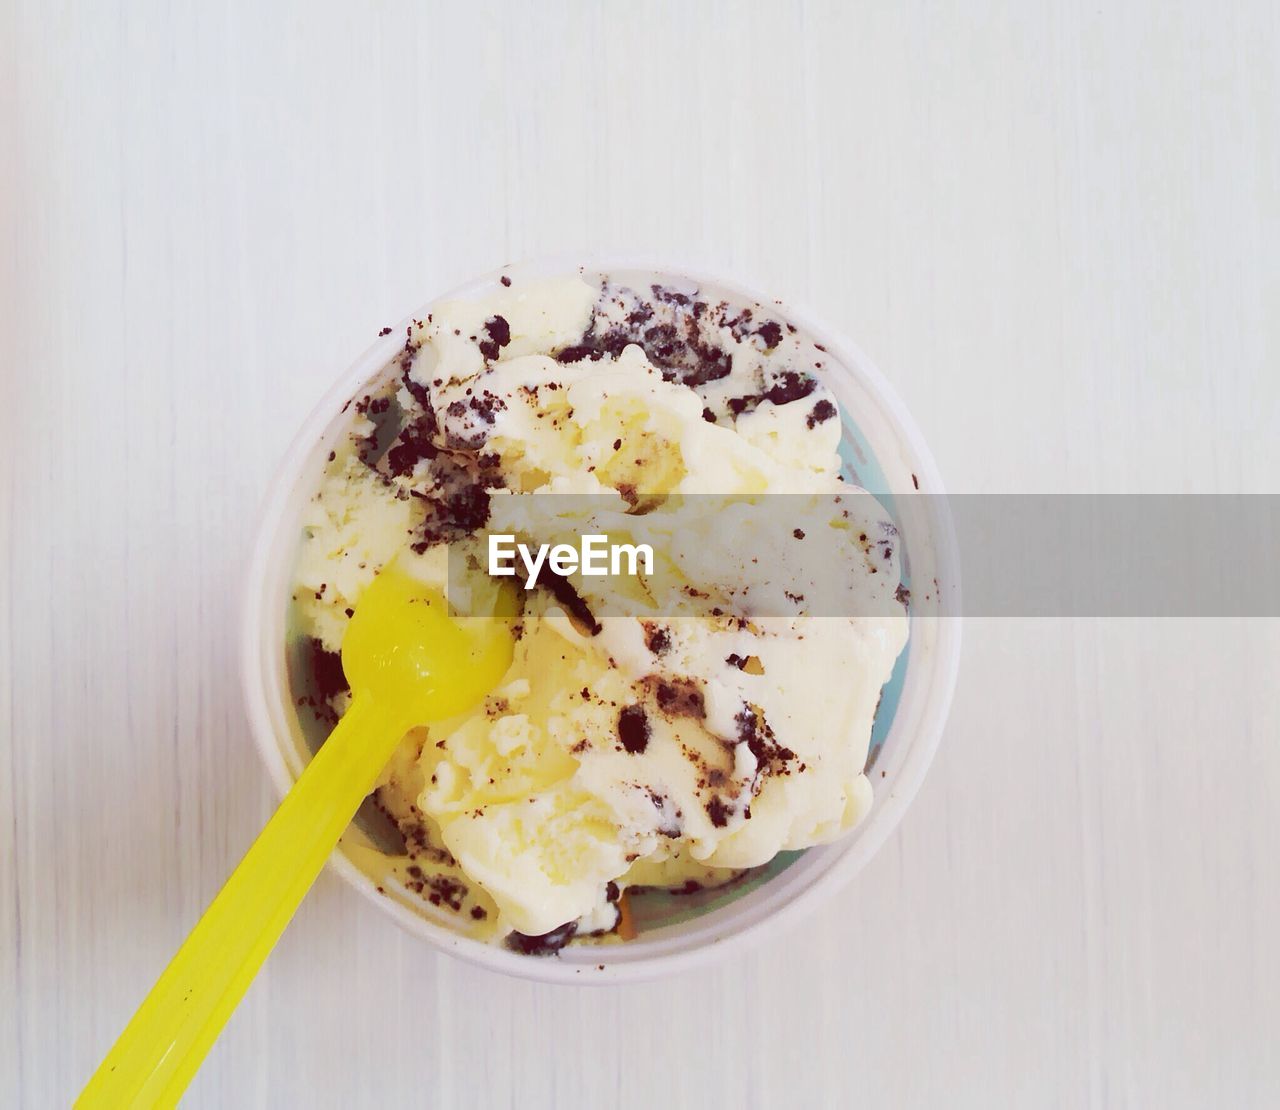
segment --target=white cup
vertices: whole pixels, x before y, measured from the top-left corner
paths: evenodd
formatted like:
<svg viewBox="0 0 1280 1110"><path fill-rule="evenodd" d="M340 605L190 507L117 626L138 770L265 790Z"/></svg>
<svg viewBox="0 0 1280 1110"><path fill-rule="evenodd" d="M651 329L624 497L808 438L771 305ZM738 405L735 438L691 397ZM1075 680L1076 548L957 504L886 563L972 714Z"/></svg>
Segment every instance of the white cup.
<svg viewBox="0 0 1280 1110"><path fill-rule="evenodd" d="M354 824L330 861L345 880L409 931L450 953L489 968L534 980L579 983L645 979L708 963L788 927L849 880L887 839L916 793L939 742L955 684L960 650L959 569L954 530L934 461L914 423L879 371L862 352L802 310L775 301L739 283L684 269L636 260L594 259L582 266L587 273L640 274L668 286L709 288L732 301L769 306L827 352L820 375L839 401L844 427L842 451L855 477L880 497L900 527L900 548L913 583L937 584L930 616L911 613L909 644L882 699L874 735L881 744L871 775L876 795L872 810L851 832L835 842L782 856L745 881L691 898L661 895L639 915L635 940L609 945L571 945L552 957L527 956L475 939L448 916L388 879L387 856ZM286 661L286 621L304 505L315 491L327 456L347 430L344 405L386 371L403 347L408 317L370 347L329 391L307 418L282 462L266 500L249 569L243 621L242 676L249 717L257 744L278 791L286 792L311 755L291 690ZM574 263L550 260L496 270L436 300L484 295L496 288L503 274L518 282L577 269Z"/></svg>

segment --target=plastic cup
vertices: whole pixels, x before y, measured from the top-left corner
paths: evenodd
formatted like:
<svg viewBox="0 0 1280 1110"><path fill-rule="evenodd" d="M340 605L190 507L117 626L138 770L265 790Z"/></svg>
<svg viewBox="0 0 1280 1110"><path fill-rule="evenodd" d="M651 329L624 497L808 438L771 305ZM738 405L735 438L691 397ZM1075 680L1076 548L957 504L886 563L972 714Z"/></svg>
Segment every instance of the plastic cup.
<svg viewBox="0 0 1280 1110"><path fill-rule="evenodd" d="M583 269L587 274L644 275L651 283L708 289L732 301L767 305L827 351L820 376L840 402L843 425L842 453L850 474L879 497L894 516L900 532L900 550L914 583L937 583L938 601L927 616L911 613L909 643L882 698L873 736L875 802L861 823L836 842L784 855L730 888L694 896L644 895L635 940L609 945L571 945L552 957L526 956L469 936L446 915L386 879L387 857L375 840L353 824L330 863L343 879L414 935L475 964L528 979L553 982L599 983L646 979L704 965L792 927L862 868L893 831L919 787L939 742L954 688L960 651L959 568L954 531L934 461L913 421L884 378L860 350L804 311L734 281L679 267L629 259L594 259L584 263L549 260L502 268L435 299L486 295L507 275L516 282ZM291 689L286 659L287 611L299 541L301 511L314 491L328 454L348 426L343 406L386 371L402 348L409 317L379 339L343 374L306 419L279 468L266 499L250 564L243 619L242 678L254 738L278 792L285 793L311 754ZM413 316L424 318L430 303Z"/></svg>

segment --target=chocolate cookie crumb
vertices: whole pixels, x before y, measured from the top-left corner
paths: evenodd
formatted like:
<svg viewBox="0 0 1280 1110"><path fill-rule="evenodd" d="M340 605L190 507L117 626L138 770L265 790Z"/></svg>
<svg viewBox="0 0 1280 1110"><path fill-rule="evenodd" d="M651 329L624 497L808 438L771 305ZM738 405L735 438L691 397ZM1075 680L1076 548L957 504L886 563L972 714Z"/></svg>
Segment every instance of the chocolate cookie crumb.
<svg viewBox="0 0 1280 1110"><path fill-rule="evenodd" d="M619 715L617 730L624 749L631 754L642 754L647 748L651 733L651 727L644 709L638 705L630 705L623 708Z"/></svg>
<svg viewBox="0 0 1280 1110"><path fill-rule="evenodd" d="M485 322L485 328L489 338L480 342L479 347L482 354L487 360L491 361L497 358L501 348L509 344L511 336L508 321L500 315L496 315Z"/></svg>
<svg viewBox="0 0 1280 1110"><path fill-rule="evenodd" d="M317 638L308 638L306 647L308 663L314 680L316 693L319 698L325 701L350 690L344 673L340 654L327 650Z"/></svg>
<svg viewBox="0 0 1280 1110"><path fill-rule="evenodd" d="M665 655L670 650L671 644L670 632L667 628L646 621L643 626L645 643L649 651L656 656L660 657Z"/></svg>
<svg viewBox="0 0 1280 1110"><path fill-rule="evenodd" d="M776 321L768 321L759 328L756 334L760 336L764 341L768 350L777 347L782 338L782 328Z"/></svg>
<svg viewBox="0 0 1280 1110"><path fill-rule="evenodd" d="M817 381L809 375L786 369L778 378L770 388L765 392L764 397L776 405L784 405L808 396L813 392L817 385Z"/></svg>
<svg viewBox="0 0 1280 1110"><path fill-rule="evenodd" d="M826 421L836 416L837 411L833 403L826 399L821 399L814 407L806 418L806 426L812 430L818 424Z"/></svg>
<svg viewBox="0 0 1280 1110"><path fill-rule="evenodd" d="M542 935L528 935L515 931L506 936L505 943L508 948L525 955L544 956L553 955L567 945L577 931L577 921L570 921Z"/></svg>
<svg viewBox="0 0 1280 1110"><path fill-rule="evenodd" d="M726 825L730 811L723 799L717 795L712 797L706 805L707 814L713 825L718 828L722 828Z"/></svg>
<svg viewBox="0 0 1280 1110"><path fill-rule="evenodd" d="M573 364L589 357L594 361L598 361L602 357L600 352L585 344L578 344L563 349L555 355L556 360L562 364Z"/></svg>
<svg viewBox="0 0 1280 1110"><path fill-rule="evenodd" d="M392 476L402 476L411 472L420 461L434 459L440 451L435 442L439 433L437 420L428 400L424 405L424 413L402 431L385 456L385 466Z"/></svg>

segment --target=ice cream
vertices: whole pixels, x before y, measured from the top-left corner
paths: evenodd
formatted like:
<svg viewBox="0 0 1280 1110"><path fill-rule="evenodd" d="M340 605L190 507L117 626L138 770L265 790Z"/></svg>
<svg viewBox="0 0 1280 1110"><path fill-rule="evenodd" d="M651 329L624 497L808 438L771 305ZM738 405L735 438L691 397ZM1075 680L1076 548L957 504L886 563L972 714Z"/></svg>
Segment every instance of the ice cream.
<svg viewBox="0 0 1280 1110"><path fill-rule="evenodd" d="M382 381L352 402L348 435L331 456L305 522L294 591L295 622L308 641L318 710L340 714L346 701L335 659L349 615L373 576L390 561L440 588L466 588L457 568L483 565L483 538L499 527L532 540L566 539L596 526L653 537L674 594L696 600L691 610L647 595L648 613L619 609L617 592L646 585L547 575L524 594L513 665L479 710L409 732L376 797L406 840L406 877L432 904L522 951L549 952L574 939L611 934L627 888L715 885L792 850L828 841L855 825L873 802L865 767L877 700L908 635L894 533L880 505L840 479L840 420L834 398L819 380L824 354L766 307L625 277L574 276L503 284L482 298L441 304L409 327L403 353ZM833 498L840 507L841 588L868 602L856 615L813 615L811 602L831 559L805 560L804 528L762 543L757 505L778 497L812 499L823 527ZM729 497L714 515L698 499Z"/></svg>

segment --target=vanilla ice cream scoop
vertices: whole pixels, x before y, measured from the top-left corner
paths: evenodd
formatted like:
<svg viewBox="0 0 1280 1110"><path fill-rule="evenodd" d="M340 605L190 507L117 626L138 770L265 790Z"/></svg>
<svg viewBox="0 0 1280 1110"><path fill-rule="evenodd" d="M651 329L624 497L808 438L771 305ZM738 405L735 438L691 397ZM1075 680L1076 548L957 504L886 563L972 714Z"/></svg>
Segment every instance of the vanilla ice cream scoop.
<svg viewBox="0 0 1280 1110"><path fill-rule="evenodd" d="M879 694L907 640L907 622L893 523L873 497L841 480L839 410L820 380L823 354L768 308L633 280L569 277L503 286L484 298L442 304L411 327L394 383L355 402L350 440L333 458L311 508L298 565L295 611L320 667L340 643L347 616L380 566L394 558L424 582L454 590L485 569L485 537L499 531L548 549L596 532L652 545L656 568L622 580L540 572L526 593L511 667L483 706L410 733L377 795L409 846L466 894L443 901L523 951L543 951L618 927L620 898L629 887L721 883L784 852L829 841L857 823L873 802L865 767ZM769 529L782 505L804 507L805 526ZM326 688L322 711L342 712L346 694Z"/></svg>

